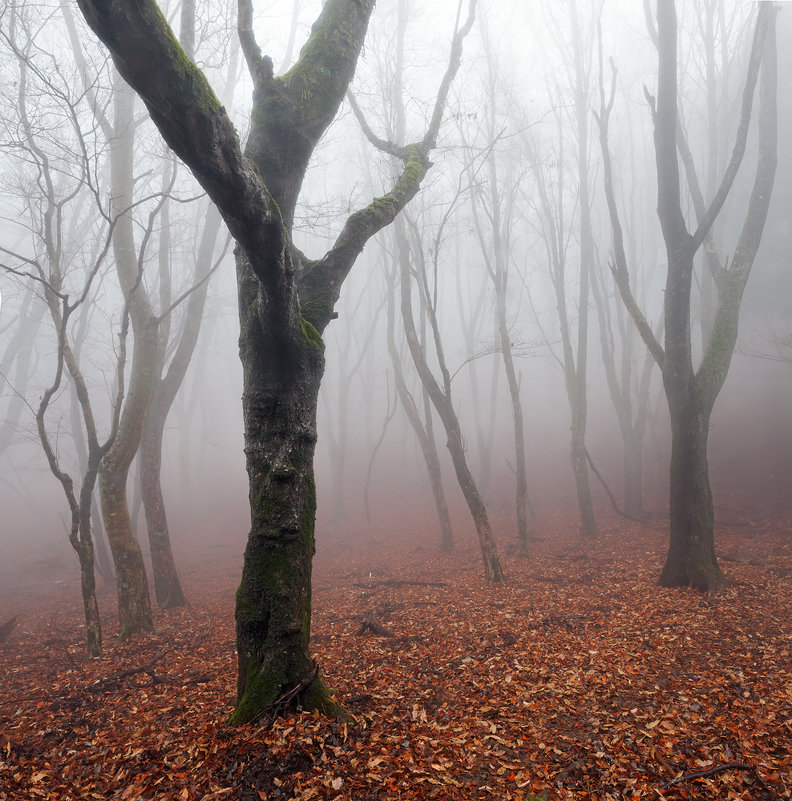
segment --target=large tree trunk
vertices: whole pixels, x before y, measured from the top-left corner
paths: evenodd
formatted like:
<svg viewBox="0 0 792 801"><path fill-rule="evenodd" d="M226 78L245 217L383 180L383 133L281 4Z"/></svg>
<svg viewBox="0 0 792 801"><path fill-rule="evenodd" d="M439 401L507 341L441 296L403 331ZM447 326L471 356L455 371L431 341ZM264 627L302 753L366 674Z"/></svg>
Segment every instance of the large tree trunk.
<svg viewBox="0 0 792 801"><path fill-rule="evenodd" d="M672 411L672 444L670 474L670 542L666 562L659 580L660 585L669 587L688 586L711 592L725 586L726 580L718 565L714 542L714 509L707 464L707 444L709 425L709 414L699 409L695 399L691 397L686 403L674 404Z"/></svg>
<svg viewBox="0 0 792 801"><path fill-rule="evenodd" d="M727 375L736 342L741 298L762 236L775 177L777 149L775 10L770 3L760 3L734 148L720 184L706 209L697 186L690 153L678 126L677 45L677 20L674 0L661 0L657 5L657 43L659 60L657 100L652 102L658 185L658 214L666 247L668 267L664 301L665 349L656 338L632 294L620 226L613 195L606 137L608 107L603 108L602 138L606 193L614 233L615 277L623 301L656 362L661 366L672 426L672 453L670 483L670 547L660 583L667 586L692 586L712 592L725 583L714 553L714 515L707 460L707 440L710 415ZM693 367L690 318L693 263L696 252L707 239L729 193L743 159L760 65L761 85L758 121L758 159L748 210L730 266L718 269L715 283L719 300L710 337L697 372ZM678 159L678 149L686 161L699 227L689 232L681 200Z"/></svg>
<svg viewBox="0 0 792 801"><path fill-rule="evenodd" d="M243 408L251 522L242 576L235 603L238 659L237 706L229 722L246 723L274 705L285 694L295 690L293 702L332 713L339 711L321 680L309 652L311 616L311 570L313 553L316 498L313 469L318 393L324 369L324 347L317 333L303 322L303 341L291 341L263 328L259 319L257 284L242 253L237 255L241 333L239 344L244 376Z"/></svg>
<svg viewBox="0 0 792 801"><path fill-rule="evenodd" d="M665 358L663 364L663 377L672 425L672 446L670 500L670 547L660 583L667 586L691 586L708 591L718 590L725 582L714 553L714 516L707 461L707 440L710 415L727 373L737 337L740 301L761 238L774 179L776 163L776 96L774 12L769 5L761 4L749 65L737 141L723 180L708 209L700 209L698 229L692 234L688 231L681 204L679 183L677 117L677 29L675 4L661 1L657 6L659 66L658 93L655 120L655 140L658 175L658 212L666 245L668 268L665 296ZM693 368L690 323L691 295L694 255L707 237L731 187L742 159L760 63L763 69L759 117L759 151L755 179L746 219L730 267L718 273L719 301L710 338L697 373Z"/></svg>

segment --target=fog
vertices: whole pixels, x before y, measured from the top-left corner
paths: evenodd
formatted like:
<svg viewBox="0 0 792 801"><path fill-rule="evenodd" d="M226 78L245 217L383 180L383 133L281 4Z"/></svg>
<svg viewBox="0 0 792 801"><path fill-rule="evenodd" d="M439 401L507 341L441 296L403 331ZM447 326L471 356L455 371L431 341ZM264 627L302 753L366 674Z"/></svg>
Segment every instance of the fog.
<svg viewBox="0 0 792 801"><path fill-rule="evenodd" d="M573 48L566 4L483 3L451 92L433 166L407 214L422 238L430 287L469 464L494 520L498 547L514 543L514 428L495 315L495 293L477 231L488 221L489 156L495 160L508 230L509 282L506 313L525 420L527 484L536 535L553 539L553 510L575 511L577 502L570 460L570 408L565 388L560 327L538 197L537 175L543 174L563 223L568 259L564 283L570 330L576 342L578 332L579 187L574 165ZM70 107L51 89L80 83L60 12L38 6L9 34L10 9L1 20L3 73L18 76L2 88L0 331L0 590L25 594L57 581L80 583L77 561L67 539L68 507L39 442L34 413L55 372L57 340L32 263L49 259L40 234L46 220L37 155L25 144L18 92L20 69L9 36L30 60L28 112L40 151L59 164L64 292L76 297L108 234L107 224L91 206L95 196L105 206L111 190L108 145L85 97L75 90ZM439 542L439 528L419 443L399 401L387 344L388 292L395 292L395 337L407 386L423 415L420 384L404 340L394 276L393 233L387 228L366 246L344 286L335 319L324 333L326 368L320 396L316 458L318 553L362 540L393 541L422 532L428 546ZM792 199L792 54L782 46L779 53L779 161L769 220L742 305L739 343L712 418L709 458L717 511L736 510L749 521L789 504L792 467L792 284L790 203ZM240 565L249 525L243 434L236 292L232 251L223 228L216 243L203 321L194 356L168 417L163 447L162 483L176 562L180 571L221 554ZM604 1L601 20L604 92L610 84L609 57L619 70L609 141L638 300L653 326L661 318L666 254L655 211L656 184L651 117L643 91L656 92L656 56L639 3ZM139 246L154 214L141 282L159 309L161 251L168 247L174 299L190 289L208 201L184 167L175 176L168 222L155 207L170 159L138 100L135 151L135 237ZM347 102L310 164L295 225L295 245L314 257L330 246L348 213L385 191L394 166L369 144ZM123 301L111 250L70 326L103 438L111 425ZM614 328L632 341L631 363L636 375L649 357L624 312L610 272L612 240L594 112L600 110L598 45L591 4L578 3L587 73L589 186L596 272ZM405 142L420 136L432 109L454 23L456 4L444 1L411 11L404 58ZM366 121L379 137L394 135L395 3L379 3L352 89ZM587 450L618 500L623 494L623 446L601 358L600 318L588 297ZM224 5L207 4L199 30L197 61L220 88L231 60L241 65L222 97L242 137L246 137L251 84L232 44L234 16ZM722 130L712 164L719 175L731 152L755 6L725 3L727 62L718 62L716 89ZM704 173L709 153L705 82L697 3L680 3L681 108L692 152ZM643 445L645 511L660 516L666 511L670 446L668 412L658 371L654 369L643 401L648 411ZM81 480L72 385L65 379L53 397L46 424L61 465ZM719 252L730 259L742 224L756 157L756 134L752 131L742 169L715 230ZM292 4L271 2L256 8L261 44L279 69L292 62L299 50L289 50ZM440 420L433 414L434 431L457 539L462 546L473 541L473 528L451 465ZM100 105L111 103L111 71L103 53L77 20ZM128 485L133 521L144 553L148 548L136 465ZM607 495L592 473L594 503L603 532L614 517ZM320 3L304 3L295 26L295 48L304 40ZM697 354L702 352L700 308L707 306L697 278L692 326ZM778 42L792 39L792 9L779 13ZM69 107L82 122L87 168L68 118ZM26 342L14 339L25 320L41 320ZM184 321L186 299L168 315L174 331ZM81 182L84 199L65 198ZM615 337L619 360L627 340ZM565 185L551 185L563 171Z"/></svg>

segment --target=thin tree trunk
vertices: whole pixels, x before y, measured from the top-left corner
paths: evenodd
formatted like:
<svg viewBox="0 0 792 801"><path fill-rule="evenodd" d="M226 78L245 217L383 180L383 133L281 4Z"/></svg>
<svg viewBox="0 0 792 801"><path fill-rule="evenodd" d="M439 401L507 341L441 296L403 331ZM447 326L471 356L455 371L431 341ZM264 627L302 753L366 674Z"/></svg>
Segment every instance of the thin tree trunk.
<svg viewBox="0 0 792 801"><path fill-rule="evenodd" d="M164 609L185 606L187 602L181 585L173 556L166 511L161 485L162 448L164 425L158 424L168 415L152 415L150 410L147 418L146 429L142 439L139 455L141 492L148 534L155 594L159 608Z"/></svg>
<svg viewBox="0 0 792 801"><path fill-rule="evenodd" d="M108 548L99 506L95 496L91 504L91 529L99 572L103 580L109 585L114 584L114 578L113 567L110 554Z"/></svg>
<svg viewBox="0 0 792 801"><path fill-rule="evenodd" d="M9 341L0 361L0 381L9 384L14 391L0 426L0 455L10 445L18 430L19 418L25 406L24 397L30 375L30 366L38 331L43 317L43 310L39 311L35 303L35 292L30 286L26 291L19 308L19 320ZM11 363L15 363L13 383L8 380Z"/></svg>
<svg viewBox="0 0 792 801"><path fill-rule="evenodd" d="M487 138L492 145L487 160L489 179L488 206L485 213L489 224L485 230L478 207L482 199L473 193L473 209L476 232L485 265L495 291L496 332L507 381L511 406L515 454L515 508L519 554L527 556L529 533L528 512L533 513L528 496L523 414L518 377L514 362L512 338L507 315L507 296L509 276L510 234L514 206L511 200L513 194L509 185L503 186L499 180L497 159L494 145L497 140L497 98L496 63L490 50L485 20L481 20L486 44L488 77ZM502 195L506 195L507 201L502 200Z"/></svg>
<svg viewBox="0 0 792 801"><path fill-rule="evenodd" d="M594 245L590 207L591 201L588 185L589 173L589 147L588 127L590 78L587 69L591 65L583 62L585 57L577 10L574 1L570 7L570 15L575 56L575 107L577 126L577 159L579 194L578 198L580 219L580 253L578 311L577 350L576 359L571 362L572 380L567 382L572 418L571 459L576 484L581 523L581 536L588 539L598 536L598 528L592 503L585 441L587 420L587 379L589 290L591 271L594 260Z"/></svg>
<svg viewBox="0 0 792 801"><path fill-rule="evenodd" d="M642 518L645 513L643 502L643 448L642 437L629 433L623 440L624 490L624 509L626 514L636 518Z"/></svg>
<svg viewBox="0 0 792 801"><path fill-rule="evenodd" d="M79 535L72 542L79 559L81 578L81 588L86 628L86 652L89 657L96 657L102 655L103 645L101 624L96 594L94 562L94 549L91 534L91 518L94 505L94 492L96 483L98 463L98 452L93 452L90 457L80 494L79 523ZM97 538L101 535L97 533Z"/></svg>
<svg viewBox="0 0 792 801"><path fill-rule="evenodd" d="M387 344L393 370L397 393L403 408L419 442L429 478L440 528L440 550L444 552L452 551L454 545L454 541L450 515L444 489L439 456L432 426L431 408L426 408L425 423L416 404L406 385L401 359L395 340L395 285L396 269L393 276L389 275L386 307L387 313ZM423 385L420 392L425 396Z"/></svg>
<svg viewBox="0 0 792 801"><path fill-rule="evenodd" d="M409 266L410 255L402 220L398 219L394 225L400 269L401 287L401 309L408 346L421 381L441 419L447 436L447 444L459 485L469 509L477 532L483 561L486 581L493 584L502 583L505 578L499 559L486 507L467 463L464 444L458 420L450 395L450 379L447 369L442 368L444 376L442 389L433 376L418 338L414 322L411 297L412 291ZM439 348L439 339L435 333L435 345ZM442 354L438 353L442 366L445 363Z"/></svg>
<svg viewBox="0 0 792 801"><path fill-rule="evenodd" d="M151 630L153 626L148 584L143 558L130 516L127 494L127 484L130 468L138 449L153 388L157 363L158 330L141 282L131 220L127 213L132 203L134 151L133 94L118 76L116 82L116 137L112 144L111 154L112 206L117 219L113 233L113 248L117 270L128 307L134 333L134 347L129 384L116 439L101 461L99 479L102 514L115 565L119 620L119 635L122 639L137 632Z"/></svg>

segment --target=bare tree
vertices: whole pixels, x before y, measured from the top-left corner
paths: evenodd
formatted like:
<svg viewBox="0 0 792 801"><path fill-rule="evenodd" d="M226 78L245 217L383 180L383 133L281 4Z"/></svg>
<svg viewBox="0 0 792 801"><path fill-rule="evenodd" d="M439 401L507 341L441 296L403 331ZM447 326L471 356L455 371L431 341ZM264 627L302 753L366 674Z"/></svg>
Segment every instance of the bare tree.
<svg viewBox="0 0 792 801"><path fill-rule="evenodd" d="M94 181L94 155L89 147L90 135L81 126L81 105L84 98L71 92L69 77L39 68L39 58L49 61L52 55L41 50L33 35L37 25L31 24L27 14L11 7L7 32L2 38L16 58L18 67L17 104L19 134L14 150L23 172L28 165L33 166L27 199L31 255L1 247L12 263L3 265L5 269L41 289L54 327L57 343L52 381L43 393L35 414L37 431L52 474L59 480L69 505L68 538L79 559L86 628L87 653L92 657L102 653L102 635L95 593L94 554L91 530L92 501L101 459L112 446L118 427L118 413L123 395L128 325L128 306L122 312L115 369L116 386L108 438L101 444L88 384L78 361L79 350L73 346L70 325L73 313L91 301L91 290L108 254L115 222L101 204L99 188ZM84 428L86 450L79 489L63 462L57 437L50 433L47 416L67 374L72 385ZM74 244L95 228L95 253L77 279L69 268L79 247ZM55 134L41 123L54 109L65 123ZM37 118L29 109L29 95L38 97Z"/></svg>
<svg viewBox="0 0 792 801"><path fill-rule="evenodd" d="M714 198L699 216L697 227L691 234L683 212L678 159L679 136L677 84L677 24L675 3L665 0L657 5L657 34L659 61L657 99L648 95L653 116L658 184L658 214L665 242L668 264L664 301L665 323L665 346L656 339L631 290L621 229L612 186L612 175L606 146L604 177L614 236L614 274L621 296L653 357L660 366L671 418L672 444L670 475L670 546L660 581L663 586L690 586L712 592L726 583L715 554L714 511L707 459L707 445L711 412L725 380L736 343L741 299L761 240L775 177L777 146L775 12L770 3L760 3L734 149ZM757 166L746 215L731 263L716 271L717 306L710 337L698 368L694 367L691 337L691 294L695 254L704 243L730 191L745 151L755 89L761 68Z"/></svg>
<svg viewBox="0 0 792 801"><path fill-rule="evenodd" d="M411 356L423 386L428 394L446 432L448 448L460 488L467 504L477 532L486 580L494 584L502 583L505 578L498 555L486 506L467 462L462 432L452 395L452 375L447 365L437 318L436 300L431 291L426 267L425 250L420 230L415 222L411 222L412 246L400 218L394 227L400 276L402 322ZM420 302L426 313L441 378L437 379L432 371L416 329L412 304L413 284L412 273L416 276ZM443 230L442 223L432 244L432 269L437 271ZM446 222L454 204L444 214L443 222Z"/></svg>
<svg viewBox="0 0 792 801"><path fill-rule="evenodd" d="M397 259L391 254L392 267L387 274L388 284L386 301L387 321L387 345L399 401L417 437L429 478L440 529L439 547L441 551L453 550L454 542L452 525L443 482L440 460L434 433L434 424L431 404L423 384L420 387L419 403L408 387L403 366L402 355L396 342L396 302L400 276ZM419 335L421 349L425 349L425 325Z"/></svg>
<svg viewBox="0 0 792 801"><path fill-rule="evenodd" d="M508 307L512 260L512 241L516 210L515 197L524 177L516 163L512 160L506 171L498 158L500 142L498 98L507 96L498 80L499 70L492 48L485 22L481 23L487 62L486 99L483 117L486 138L482 159L477 159L468 145L468 166L471 184L478 185L471 194L474 228L486 272L494 289L497 339L507 381L511 408L514 440L515 505L518 549L521 556L528 555L529 517L534 515L528 496L523 408L521 398L520 379L515 362L514 336L510 316L513 312ZM484 161L486 178L477 177L480 161ZM509 178L503 178L504 172L508 172Z"/></svg>
<svg viewBox="0 0 792 801"><path fill-rule="evenodd" d="M451 551L454 544L452 525L443 480L440 459L435 437L432 404L424 384L420 382L418 393L414 394L409 389L401 352L396 335L397 301L400 278L398 248L394 237L390 237L390 248L383 241L382 249L386 275L387 346L394 377L396 395L417 438L429 479L440 529L439 547L441 551ZM389 138L394 141L401 141L405 135L406 124L403 97L405 50L408 29L409 9L407 0L399 0L397 7L397 18L392 75L390 83L382 97ZM422 350L426 348L426 311L422 302L418 327L418 336Z"/></svg>
<svg viewBox="0 0 792 801"><path fill-rule="evenodd" d="M623 446L624 512L627 516L641 518L644 514L643 491L643 443L650 410L649 394L655 362L647 350L619 297L613 297L611 270L614 266L610 263L605 271L600 264L592 273L592 292L597 310L602 360L610 397L617 417ZM636 188L642 177L633 157L630 172L633 178L629 193L632 204L630 210L632 222L623 233L625 251L630 253L629 259L631 283L646 292L646 269L641 273L638 255L638 230L641 213L635 209L638 201ZM615 98L616 80L615 63L611 60L611 87L609 97L605 96L601 30L599 42L600 109L594 114L598 127L600 144L610 174L610 156L607 150L608 127ZM662 326L662 315L654 329ZM610 184L606 191L613 192Z"/></svg>
<svg viewBox="0 0 792 801"><path fill-rule="evenodd" d="M447 365L437 314L438 296L436 290L440 255L447 225L461 198L461 187L444 210L429 248L425 246L423 232L417 222L407 212L396 220L393 227L395 257L399 273L401 316L408 348L423 388L441 420L447 437L447 444L458 482L476 527L484 565L485 579L492 583L501 583L504 579L486 507L467 461L462 433L451 392L452 377ZM413 275L416 279L421 316L425 316L440 374L439 381L430 367L424 343L419 335L412 304ZM404 127L404 101L401 71L397 71L392 92L392 102L396 132ZM389 145L374 134L354 102L353 108L364 132L374 146L385 152L389 152ZM402 47L404 42L403 29L406 17L406 6L401 3L399 28L402 32L399 42ZM427 268L427 249L431 254L432 279Z"/></svg>
<svg viewBox="0 0 792 801"><path fill-rule="evenodd" d="M473 19L453 39L451 65L443 78L429 129L419 142L389 147L405 166L391 190L349 217L331 249L318 260L307 259L291 242L294 212L311 154L338 110L353 75L373 6L373 0L327 0L294 67L276 78L271 59L262 55L253 33L251 0L240 0L238 26L241 45L254 85L250 132L244 154L229 118L200 70L183 53L154 0L97 2L78 0L91 27L108 46L119 69L142 98L165 140L188 166L217 205L236 241L240 323L240 349L244 378L243 408L252 522L236 609L238 662L237 705L231 719L235 724L248 721L275 707L301 706L339 713L309 654L311 561L314 550L315 491L313 461L316 437L316 403L324 366L322 333L332 318L342 283L369 237L390 223L418 190L438 134L449 86L459 64L462 40Z"/></svg>
<svg viewBox="0 0 792 801"><path fill-rule="evenodd" d="M562 368L571 418L570 457L576 488L582 539L597 537L598 531L590 489L589 466L585 441L588 409L587 390L589 314L591 273L596 259L591 212L592 194L589 187L590 155L588 122L593 58L592 40L584 40L576 2L568 4L569 45L564 54L566 63L570 64L567 82L571 93L569 114L573 127L574 167L570 169L566 159L565 108L557 107L554 112L557 129L557 145L549 160L543 160L534 135L526 132L524 140L536 187L538 221L537 226L547 254L548 270L559 324L561 355L552 354ZM575 232L577 248L576 296L570 298L568 269ZM556 19L553 23L561 42L565 25ZM556 83L553 95L563 98L564 90ZM599 5L593 12L599 15Z"/></svg>

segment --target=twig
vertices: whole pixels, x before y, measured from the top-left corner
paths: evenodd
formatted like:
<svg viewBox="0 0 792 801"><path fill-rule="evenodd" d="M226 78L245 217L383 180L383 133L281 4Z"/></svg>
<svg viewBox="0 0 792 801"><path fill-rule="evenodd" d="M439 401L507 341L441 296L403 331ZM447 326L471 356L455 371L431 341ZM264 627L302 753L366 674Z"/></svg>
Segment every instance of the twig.
<svg viewBox="0 0 792 801"><path fill-rule="evenodd" d="M162 683L162 680L157 677L153 670L153 666L157 662L173 648L169 646L161 650L156 654L146 663L136 667L125 669L95 682L86 689L90 692L94 693L101 692L106 688L114 689L119 685L120 681L133 675L140 673L147 673L151 678L153 684Z"/></svg>
<svg viewBox="0 0 792 801"><path fill-rule="evenodd" d="M756 767L749 764L738 762L729 762L703 771L699 771L683 775L672 780L666 783L659 788L662 791L684 782L710 776L729 770L735 770L756 771Z"/></svg>
<svg viewBox="0 0 792 801"><path fill-rule="evenodd" d="M251 720L252 724L266 718L267 724L270 727L278 716L280 710L285 709L293 699L314 682L318 675L319 669L319 664L315 661L313 668L299 683L289 690L285 691L274 701L268 706L257 713Z"/></svg>

